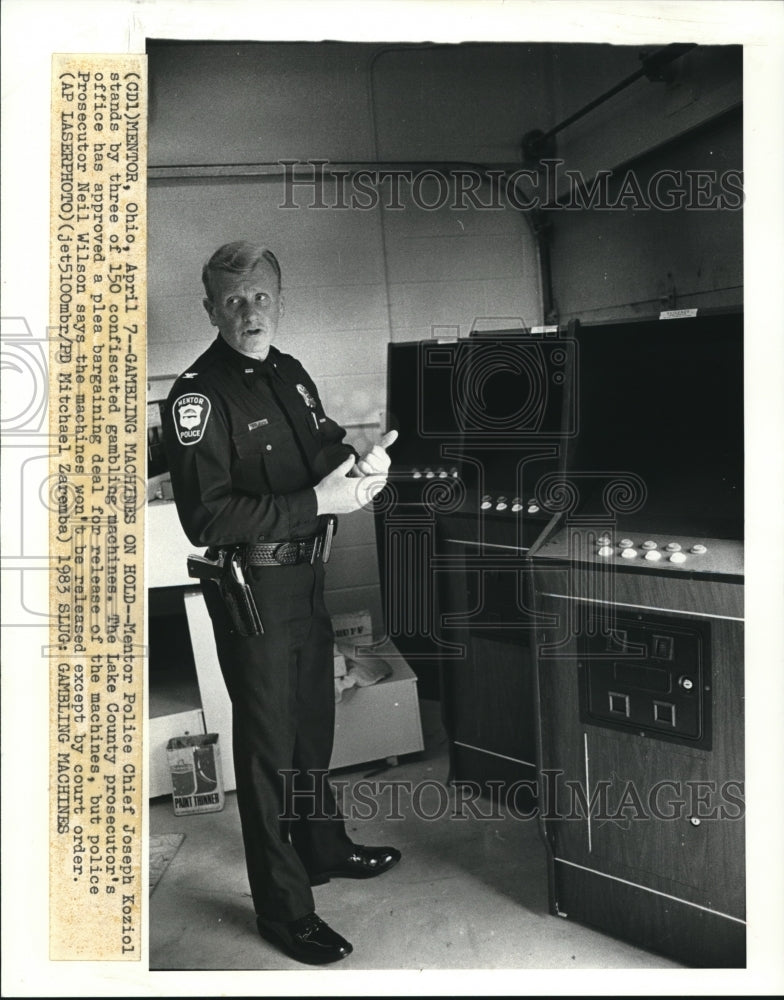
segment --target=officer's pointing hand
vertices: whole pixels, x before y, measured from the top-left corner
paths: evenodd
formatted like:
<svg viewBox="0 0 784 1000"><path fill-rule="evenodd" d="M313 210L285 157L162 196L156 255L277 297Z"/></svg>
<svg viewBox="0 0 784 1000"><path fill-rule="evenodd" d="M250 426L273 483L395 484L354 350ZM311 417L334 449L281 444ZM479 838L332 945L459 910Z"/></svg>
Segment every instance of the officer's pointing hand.
<svg viewBox="0 0 784 1000"><path fill-rule="evenodd" d="M377 492L382 489L386 481L386 474L377 474L366 475L361 478L354 478L350 475L356 461L354 456L350 456L334 470L322 479L314 488L316 494L318 514L337 514L353 512L370 503Z"/></svg>
<svg viewBox="0 0 784 1000"><path fill-rule="evenodd" d="M387 475L391 460L385 450L397 440L398 434L397 430L391 430L385 434L377 445L373 446L369 452L357 464L356 469L363 475L372 475L378 474Z"/></svg>

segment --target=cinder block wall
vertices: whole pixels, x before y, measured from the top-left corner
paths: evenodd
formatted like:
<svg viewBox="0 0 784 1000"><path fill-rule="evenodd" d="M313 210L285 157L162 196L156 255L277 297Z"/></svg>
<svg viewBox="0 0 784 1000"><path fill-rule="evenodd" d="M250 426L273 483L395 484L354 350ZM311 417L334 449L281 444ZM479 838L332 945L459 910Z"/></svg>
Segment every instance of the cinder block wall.
<svg viewBox="0 0 784 1000"><path fill-rule="evenodd" d="M684 190L682 205L671 210L637 207L633 196L619 209L548 212L552 238L552 280L559 319L593 322L656 316L661 309L735 307L743 304L743 211L719 206L724 174L743 170L742 51L740 46L697 46L671 65L661 81L642 77L558 136L556 155L564 161L560 174L573 169L589 180L600 170L612 170L611 203L629 173L647 201L649 186L662 171L668 172L659 189L664 197L673 191L676 205ZM640 48L604 45L570 45L553 49L553 121L560 121L640 68ZM701 184L704 192L691 199L689 189ZM741 207L737 192L727 203Z"/></svg>
<svg viewBox="0 0 784 1000"><path fill-rule="evenodd" d="M186 368L214 336L201 304L200 267L221 242L243 237L265 241L277 251L283 267L286 307L277 345L299 357L317 381L327 408L361 450L378 437L384 419L387 342L467 334L474 325L542 321L540 271L528 217L511 208L442 207L429 211L415 205L405 184L397 208L382 196L371 209L341 209L333 181L326 180L316 209L313 186L286 190L280 160L324 160L350 172L360 165L394 164L413 173L432 164L519 168L523 133L549 128L639 68L639 48L603 45L513 44L417 45L316 43L150 43L149 376L171 376ZM592 321L653 315L670 304L700 307L742 303L742 212L681 211L550 211L553 293L559 318ZM598 170L634 171L643 184L656 170L741 169L742 60L739 47L698 47L677 63L666 81L639 80L559 135L555 155L589 181ZM360 514L342 520L331 567L329 601L335 611L370 606L378 628L381 615L372 519ZM434 180L420 189L432 205ZM477 199L493 203L484 185Z"/></svg>
<svg viewBox="0 0 784 1000"><path fill-rule="evenodd" d="M317 199L313 185L287 189L279 160L327 159L333 164L373 164L390 160L414 173L433 160L460 163L515 162L520 117L535 93L541 98L540 62L521 59L519 46L450 46L432 49L333 44L152 44L149 55L151 93L149 215L149 372L159 393L166 382L156 380L181 372L207 346L214 334L202 306L201 266L215 247L231 239L261 240L275 249L283 269L285 312L279 330L278 347L297 356L315 378L328 412L347 427L350 439L361 451L380 436L386 399L386 352L388 341L419 339L436 335L467 336L477 319L521 320L530 326L542 320L535 244L526 218L511 209L450 208L449 201L433 211L415 206L410 185L401 188L401 208L387 206L382 184L377 205L367 209L343 209L333 181L326 179ZM328 600L333 612L370 607L377 630L382 623L373 519L360 513L342 518L330 566ZM429 205L436 202L426 183L422 189Z"/></svg>

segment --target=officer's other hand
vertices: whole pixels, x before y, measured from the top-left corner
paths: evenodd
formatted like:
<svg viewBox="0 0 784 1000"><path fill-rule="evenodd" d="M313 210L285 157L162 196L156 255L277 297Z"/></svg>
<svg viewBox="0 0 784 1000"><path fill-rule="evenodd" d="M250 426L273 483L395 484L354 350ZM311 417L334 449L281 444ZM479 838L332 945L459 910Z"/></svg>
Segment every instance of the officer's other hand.
<svg viewBox="0 0 784 1000"><path fill-rule="evenodd" d="M322 479L314 488L316 494L318 515L349 513L366 506L383 487L386 481L386 474L375 474L365 475L361 478L352 478L351 473L356 461L354 456L350 456L334 470Z"/></svg>
<svg viewBox="0 0 784 1000"><path fill-rule="evenodd" d="M397 430L391 430L384 435L378 444L373 446L365 456L357 462L356 469L363 476L379 474L386 475L390 466L391 460L386 449L397 440L398 434Z"/></svg>

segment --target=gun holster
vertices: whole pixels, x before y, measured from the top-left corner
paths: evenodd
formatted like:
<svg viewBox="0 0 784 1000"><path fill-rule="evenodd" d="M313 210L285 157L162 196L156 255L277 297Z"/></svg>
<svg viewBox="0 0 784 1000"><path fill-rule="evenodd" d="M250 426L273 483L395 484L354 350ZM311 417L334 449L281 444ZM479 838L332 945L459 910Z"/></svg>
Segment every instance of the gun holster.
<svg viewBox="0 0 784 1000"><path fill-rule="evenodd" d="M204 580L212 580L217 586L231 622L231 631L245 637L264 634L264 630L252 590L246 582L245 571L244 545L219 549L215 559L208 558L215 550L208 550L205 556L191 555L188 559L188 568L189 576Z"/></svg>

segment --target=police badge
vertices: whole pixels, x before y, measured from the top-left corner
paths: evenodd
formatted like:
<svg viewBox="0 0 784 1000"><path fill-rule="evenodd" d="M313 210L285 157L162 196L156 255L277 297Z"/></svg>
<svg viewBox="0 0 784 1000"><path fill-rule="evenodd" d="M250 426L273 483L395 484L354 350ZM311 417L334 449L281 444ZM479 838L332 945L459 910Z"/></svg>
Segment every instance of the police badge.
<svg viewBox="0 0 784 1000"><path fill-rule="evenodd" d="M308 390L303 384L297 384L296 388L303 398L307 406L311 409L315 409L317 404L314 398Z"/></svg>

